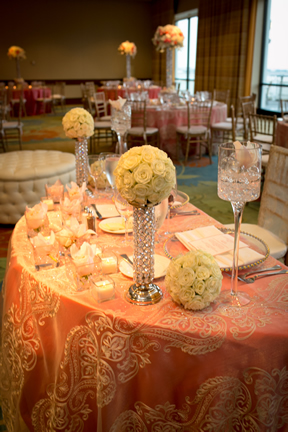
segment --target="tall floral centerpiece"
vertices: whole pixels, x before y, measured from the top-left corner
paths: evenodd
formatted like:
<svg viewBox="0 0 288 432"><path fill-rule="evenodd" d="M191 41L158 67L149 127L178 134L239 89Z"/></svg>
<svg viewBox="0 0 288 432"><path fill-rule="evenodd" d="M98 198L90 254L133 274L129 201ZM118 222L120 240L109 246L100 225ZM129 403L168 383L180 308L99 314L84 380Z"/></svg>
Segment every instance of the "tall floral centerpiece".
<svg viewBox="0 0 288 432"><path fill-rule="evenodd" d="M183 47L184 36L180 29L177 26L169 24L165 26L158 26L156 31L152 40L153 44L156 46L156 50L163 53L166 49L166 87L169 88L172 86L172 57L173 49Z"/></svg>
<svg viewBox="0 0 288 432"><path fill-rule="evenodd" d="M131 77L131 57L133 57L134 58L137 53L137 50L136 45L132 42L127 41L123 42L119 45L118 50L119 51L121 55L126 55L126 75L129 80Z"/></svg>
<svg viewBox="0 0 288 432"><path fill-rule="evenodd" d="M75 139L75 146L76 168L76 181L78 186L81 187L83 183L88 181L88 138L94 134L94 120L91 114L86 110L82 108L73 108L65 114L62 120L64 131L67 137Z"/></svg>
<svg viewBox="0 0 288 432"><path fill-rule="evenodd" d="M7 54L10 59L15 59L16 65L16 80L15 78L16 83L20 83L23 82L23 78L21 78L20 64L20 60L25 60L26 58L25 51L20 47L16 46L12 46L8 49L8 53Z"/></svg>
<svg viewBox="0 0 288 432"><path fill-rule="evenodd" d="M133 261L133 277L134 283L129 289L127 295L127 299L134 304L145 305L156 303L162 298L162 293L159 287L153 283L154 273L154 249L155 227L155 206L168 197L175 182L175 168L171 160L166 153L159 149L148 145L144 145L140 147L134 147L122 155L114 172L115 178L116 186L121 196L129 202L133 207L134 260Z"/></svg>

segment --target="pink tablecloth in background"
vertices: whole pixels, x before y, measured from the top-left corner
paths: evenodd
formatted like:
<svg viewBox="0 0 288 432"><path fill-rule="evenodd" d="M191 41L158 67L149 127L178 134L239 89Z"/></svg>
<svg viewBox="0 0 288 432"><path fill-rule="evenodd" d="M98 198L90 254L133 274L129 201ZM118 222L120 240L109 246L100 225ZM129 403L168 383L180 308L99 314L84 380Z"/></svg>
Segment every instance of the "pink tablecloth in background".
<svg viewBox="0 0 288 432"><path fill-rule="evenodd" d="M133 93L141 91L148 91L149 99L157 99L160 91L161 91L161 87L157 86L153 86L147 89L139 89L136 87L126 88L120 87L122 88L111 88L102 86L97 89L97 92L103 92L104 90L105 95L105 99L107 100L111 99L112 100L116 99L116 95L119 97L125 98L126 94L129 93Z"/></svg>
<svg viewBox="0 0 288 432"><path fill-rule="evenodd" d="M187 125L187 110L186 106L182 107L169 107L171 108L153 107L154 108L147 106L147 127L155 127L159 129L160 137L160 144L161 148L168 153L171 158L176 158L177 154L176 143L176 127ZM227 104L216 102L212 109L211 120L211 125L225 120L227 116Z"/></svg>
<svg viewBox="0 0 288 432"><path fill-rule="evenodd" d="M276 139L276 145L282 147L288 148L288 123L281 120L277 122Z"/></svg>
<svg viewBox="0 0 288 432"><path fill-rule="evenodd" d="M30 89L25 89L24 92L24 97L26 100L26 108L27 116L37 115L39 114L43 114L43 104L39 102L38 104L37 99L38 98L42 98L44 89L42 88L32 88ZM18 90L13 90L13 98L17 99L18 98L20 97L20 91ZM51 97L51 89L49 88L45 88L45 96L47 97ZM50 112L51 108L50 104L46 104L46 112Z"/></svg>
<svg viewBox="0 0 288 432"><path fill-rule="evenodd" d="M24 216L17 224L13 233L3 296L2 341L0 388L1 404L5 422L11 431L24 432L23 419L29 431L37 432L48 431L116 432L129 430L146 431L232 431L237 424L237 431L288 431L287 409L288 311L288 275L284 274L257 280L251 285L239 281L239 288L252 296L251 304L239 309L227 307L218 300L201 312L189 311L175 304L165 288L164 278L156 280L163 291L164 297L158 304L144 307L135 306L125 301L124 294L133 281L119 273L112 276L116 285L115 299L97 305L89 291L73 294L65 272L65 266L50 270L36 271L31 257L32 249L26 234ZM199 216L177 216L172 219L170 229L181 231L219 223L202 212ZM120 244L123 236L103 233L99 228L99 243L114 251L125 252ZM229 289L231 279L224 274L222 289ZM270 256L262 266L269 267L278 262ZM157 244L156 254L164 255L163 244ZM193 209L189 203L186 208Z"/></svg>

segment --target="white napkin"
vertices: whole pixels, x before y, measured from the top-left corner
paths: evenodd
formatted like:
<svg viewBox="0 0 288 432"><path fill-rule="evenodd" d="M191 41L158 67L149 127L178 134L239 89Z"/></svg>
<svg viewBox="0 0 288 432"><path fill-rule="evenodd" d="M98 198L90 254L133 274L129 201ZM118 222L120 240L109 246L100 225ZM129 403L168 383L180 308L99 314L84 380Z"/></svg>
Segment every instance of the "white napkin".
<svg viewBox="0 0 288 432"><path fill-rule="evenodd" d="M113 100L113 101L109 99L109 104L110 102L111 106L117 110L121 110L124 105L126 101L126 99L124 99L119 96L117 100Z"/></svg>

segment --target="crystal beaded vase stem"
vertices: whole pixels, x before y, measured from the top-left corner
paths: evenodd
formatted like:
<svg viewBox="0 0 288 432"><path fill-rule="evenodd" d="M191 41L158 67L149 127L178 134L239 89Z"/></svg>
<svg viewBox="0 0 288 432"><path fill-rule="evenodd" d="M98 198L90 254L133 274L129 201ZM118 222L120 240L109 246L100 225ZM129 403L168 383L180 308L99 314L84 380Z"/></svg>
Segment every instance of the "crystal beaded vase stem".
<svg viewBox="0 0 288 432"><path fill-rule="evenodd" d="M126 76L129 80L131 77L131 58L130 54L127 54L126 57Z"/></svg>
<svg viewBox="0 0 288 432"><path fill-rule="evenodd" d="M75 140L75 148L76 170L76 183L80 188L85 181L87 185L88 175L88 139L86 138L79 138Z"/></svg>
<svg viewBox="0 0 288 432"><path fill-rule="evenodd" d="M159 287L155 284L153 284L154 274L154 256L155 234L155 207L133 207L133 225L134 245L133 276L134 284L130 286L126 296L128 301L137 305L149 305L154 304L160 301L162 297L162 293Z"/></svg>
<svg viewBox="0 0 288 432"><path fill-rule="evenodd" d="M172 53L173 53L172 49L168 48L166 50L166 88L168 88L172 86Z"/></svg>

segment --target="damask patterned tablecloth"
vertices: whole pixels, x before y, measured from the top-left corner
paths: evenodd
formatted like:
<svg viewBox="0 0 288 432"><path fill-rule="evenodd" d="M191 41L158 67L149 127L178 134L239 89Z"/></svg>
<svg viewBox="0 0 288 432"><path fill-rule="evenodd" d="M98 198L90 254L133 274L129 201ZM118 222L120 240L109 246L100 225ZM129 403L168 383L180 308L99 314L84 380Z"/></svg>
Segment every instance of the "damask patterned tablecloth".
<svg viewBox="0 0 288 432"><path fill-rule="evenodd" d="M147 106L147 127L154 127L158 128L160 137L160 145L161 149L168 153L173 159L177 158L177 150L176 141L177 143L176 131L177 127L183 126L187 126L187 106L167 107L164 108L156 106L151 107ZM227 105L216 101L212 109L210 125L225 121L227 116Z"/></svg>
<svg viewBox="0 0 288 432"><path fill-rule="evenodd" d="M3 291L2 340L0 390L0 401L8 431L83 431L87 432L152 431L284 431L288 430L288 343L288 274L261 279L250 285L239 282L239 288L248 292L252 297L251 304L241 309L226 308L217 300L211 306L200 312L192 312L176 305L165 290L164 278L156 280L164 294L163 300L154 306L138 307L127 302L123 297L132 280L119 273L112 276L116 283L116 298L97 305L88 291L76 295L66 277L65 267L36 272L31 257L31 247L26 236L25 222L23 217L14 228L11 244L11 250ZM172 229L180 231L219 223L202 212L200 216L176 216L171 220ZM99 229L99 243L120 251L119 241L122 236L102 233ZM224 275L222 290L229 289L230 279ZM270 267L276 261L270 256L262 266ZM163 244L158 244L155 252L164 255Z"/></svg>

